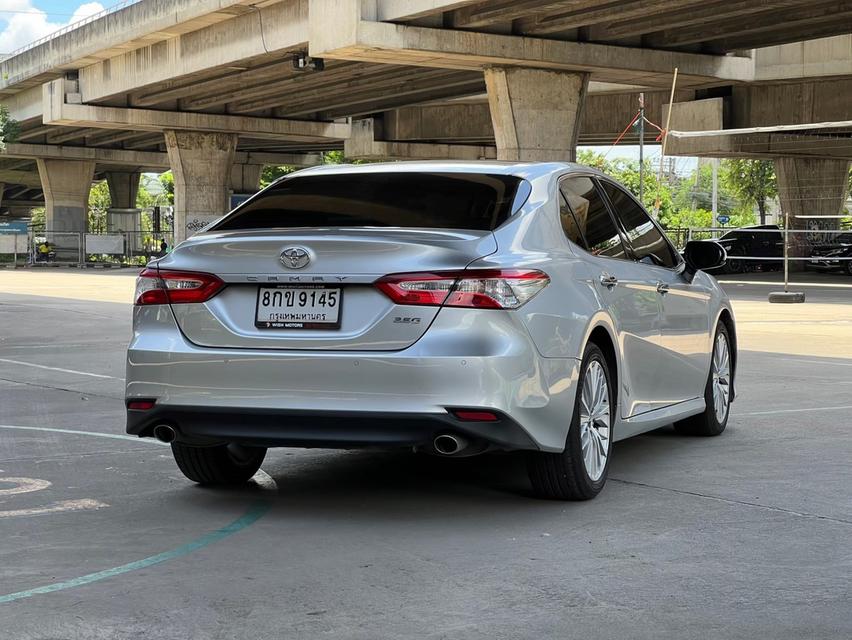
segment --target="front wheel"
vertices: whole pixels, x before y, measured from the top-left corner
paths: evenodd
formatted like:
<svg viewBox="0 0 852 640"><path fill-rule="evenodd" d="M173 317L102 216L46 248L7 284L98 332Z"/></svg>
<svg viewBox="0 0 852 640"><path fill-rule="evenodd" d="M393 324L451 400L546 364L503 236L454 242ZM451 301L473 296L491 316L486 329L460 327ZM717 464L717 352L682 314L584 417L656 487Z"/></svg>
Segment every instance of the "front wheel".
<svg viewBox="0 0 852 640"><path fill-rule="evenodd" d="M578 391L571 423L568 431L564 452L558 453L530 452L527 460L528 472L535 495L545 498L564 500L587 500L596 496L605 484L611 455L612 443L612 434L616 403L608 366L602 351L596 344L590 343L585 350L578 382Z"/></svg>
<svg viewBox="0 0 852 640"><path fill-rule="evenodd" d="M729 332L724 324L720 323L716 331L711 361L711 367L704 393L706 407L704 412L676 423L675 430L685 435L706 436L714 436L719 435L725 430L729 416L732 391L733 372Z"/></svg>
<svg viewBox="0 0 852 640"><path fill-rule="evenodd" d="M207 447L190 446L175 442L171 446L174 458L179 468L188 479L203 485L233 485L245 483L259 470L266 453L266 448L240 446L232 444Z"/></svg>

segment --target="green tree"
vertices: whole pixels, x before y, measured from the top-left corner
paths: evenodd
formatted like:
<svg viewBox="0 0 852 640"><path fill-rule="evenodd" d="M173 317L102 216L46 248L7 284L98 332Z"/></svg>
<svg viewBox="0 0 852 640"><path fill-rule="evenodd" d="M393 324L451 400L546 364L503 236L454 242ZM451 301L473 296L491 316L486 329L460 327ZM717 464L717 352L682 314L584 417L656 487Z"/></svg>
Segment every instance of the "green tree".
<svg viewBox="0 0 852 640"><path fill-rule="evenodd" d="M268 165L263 168L260 180L260 187L264 188L279 178L295 171L297 167L286 165L278 166L272 165Z"/></svg>
<svg viewBox="0 0 852 640"><path fill-rule="evenodd" d="M20 132L20 126L18 122L10 118L8 108L4 105L0 104L0 150L4 149L6 143L14 142Z"/></svg>
<svg viewBox="0 0 852 640"><path fill-rule="evenodd" d="M103 180L92 185L89 195L88 210L88 230L94 233L105 233L107 230L107 213L112 204L107 181Z"/></svg>
<svg viewBox="0 0 852 640"><path fill-rule="evenodd" d="M598 169L622 183L635 197L639 198L640 190L640 174L638 161L629 160L621 158L610 161L602 154L587 149L578 151L577 159L579 163ZM643 204L650 211L654 211L657 197L661 198L659 220L664 227L677 226L669 224L675 212L671 186L665 179L660 183L658 174L652 167L650 162L645 161L642 195Z"/></svg>
<svg viewBox="0 0 852 640"><path fill-rule="evenodd" d="M159 177L159 181L163 189L166 202L170 205L174 205L174 177L171 171L163 172Z"/></svg>
<svg viewBox="0 0 852 640"><path fill-rule="evenodd" d="M766 215L767 201L777 195L777 183L772 160L731 159L722 161L721 182L727 189L737 196L742 204L749 207L757 206L759 214L760 224L766 224Z"/></svg>

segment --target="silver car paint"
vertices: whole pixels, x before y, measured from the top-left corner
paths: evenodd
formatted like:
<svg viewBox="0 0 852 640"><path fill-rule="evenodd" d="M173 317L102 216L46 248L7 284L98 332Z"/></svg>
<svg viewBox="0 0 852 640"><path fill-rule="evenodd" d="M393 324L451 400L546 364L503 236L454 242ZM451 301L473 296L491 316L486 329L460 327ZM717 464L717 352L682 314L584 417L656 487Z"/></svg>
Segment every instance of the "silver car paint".
<svg viewBox="0 0 852 640"><path fill-rule="evenodd" d="M348 282L368 282L387 273L461 267L531 267L548 272L552 282L518 311L504 311L396 306L367 289L351 332L344 327L339 335L261 336L224 306L229 289L203 305L135 307L133 339L128 351L127 397L155 397L163 404L227 407L444 413L447 406L492 407L514 417L543 451L562 451L573 407L580 358L593 330L605 330L616 346L619 397L614 439L619 440L703 411L705 385L709 371L713 333L723 310L733 315L727 298L712 276L699 272L690 284L680 271L591 255L566 240L558 221L556 191L559 178L572 172L603 175L584 167L564 164L443 163L400 163L316 168L298 173L404 171L476 171L517 175L531 182L531 193L518 212L491 235L452 231L468 237L452 240L438 232L422 232L418 249L405 254L412 230L376 229L318 231L202 233L184 242L159 264L164 268L214 272L228 282L255 282L267 278L292 277L270 257L292 243L312 249L312 242L341 242L347 256L331 267L314 262L315 272L297 275L352 278ZM381 319L397 313L419 313L424 319L420 328L400 326L397 333L381 325ZM357 251L358 238L368 247L388 247L387 261ZM252 238L264 246L263 252L233 250ZM620 282L612 290L599 282L603 271L616 276ZM453 242L468 243L464 250L449 249ZM657 292L659 283L669 285L667 294Z"/></svg>

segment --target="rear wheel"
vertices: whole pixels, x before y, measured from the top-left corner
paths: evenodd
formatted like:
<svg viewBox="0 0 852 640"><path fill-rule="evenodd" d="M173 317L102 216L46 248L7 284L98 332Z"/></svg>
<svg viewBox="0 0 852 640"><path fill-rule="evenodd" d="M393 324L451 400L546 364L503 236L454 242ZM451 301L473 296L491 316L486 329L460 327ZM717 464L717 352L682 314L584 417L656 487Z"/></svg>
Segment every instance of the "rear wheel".
<svg viewBox="0 0 852 640"><path fill-rule="evenodd" d="M591 342L586 348L581 366L577 397L564 451L560 453L532 452L528 454L528 471L535 495L544 498L566 500L587 500L596 496L605 484L608 470L612 444L612 428L616 404L607 363L601 349Z"/></svg>
<svg viewBox="0 0 852 640"><path fill-rule="evenodd" d="M844 270L846 274L852 276L852 257L850 257L850 259L845 262L845 268Z"/></svg>
<svg viewBox="0 0 852 640"><path fill-rule="evenodd" d="M233 444L208 447L194 447L175 442L171 446L174 458L179 468L188 479L203 485L232 485L245 483L258 471L266 453L266 448L245 447Z"/></svg>
<svg viewBox="0 0 852 640"><path fill-rule="evenodd" d="M738 274L745 272L746 268L745 261L734 256L744 255L744 249L736 248L729 253L725 266L725 270L727 273Z"/></svg>
<svg viewBox="0 0 852 640"><path fill-rule="evenodd" d="M725 325L720 323L716 331L711 362L711 369L705 389L705 398L706 408L702 413L674 424L675 428L678 432L686 435L705 436L715 436L720 434L725 430L729 416L732 388L732 363L729 334Z"/></svg>

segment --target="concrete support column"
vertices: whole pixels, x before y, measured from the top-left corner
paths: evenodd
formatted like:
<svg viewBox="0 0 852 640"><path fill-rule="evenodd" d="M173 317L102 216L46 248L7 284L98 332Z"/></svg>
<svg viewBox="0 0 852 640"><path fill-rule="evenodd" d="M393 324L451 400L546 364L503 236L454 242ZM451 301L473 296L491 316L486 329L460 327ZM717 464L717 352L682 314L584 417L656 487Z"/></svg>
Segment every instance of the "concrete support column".
<svg viewBox="0 0 852 640"><path fill-rule="evenodd" d="M515 67L492 67L484 71L492 122L496 139L498 159L510 161L575 161L580 119L588 85L589 74Z"/></svg>
<svg viewBox="0 0 852 640"><path fill-rule="evenodd" d="M136 204L141 173L137 172L129 172L114 171L106 173L111 202L111 206L107 214L107 232L138 232L140 228L140 210L137 209ZM137 243L142 242L138 235L132 240Z"/></svg>
<svg viewBox="0 0 852 640"><path fill-rule="evenodd" d="M166 130L165 138L168 154L174 177L175 195L174 220L175 242L180 242L228 211L232 168L238 138L237 134L211 133Z"/></svg>
<svg viewBox="0 0 852 640"><path fill-rule="evenodd" d="M95 161L84 161L49 159L38 159L37 163L45 199L45 207L46 229L52 231L77 232L87 232L88 200L95 169Z"/></svg>
<svg viewBox="0 0 852 640"><path fill-rule="evenodd" d="M138 172L127 172L111 171L106 173L106 175L111 201L111 207L118 209L135 209L141 174Z"/></svg>
<svg viewBox="0 0 852 640"><path fill-rule="evenodd" d="M849 161L830 159L781 157L774 160L778 187L778 193L782 215L789 214L790 229L837 229L839 220L827 218L807 218L811 216L834 216L840 214L848 193Z"/></svg>
<svg viewBox="0 0 852 640"><path fill-rule="evenodd" d="M256 164L233 164L231 171L231 189L236 194L252 194L258 191L260 187L260 180L264 165Z"/></svg>

